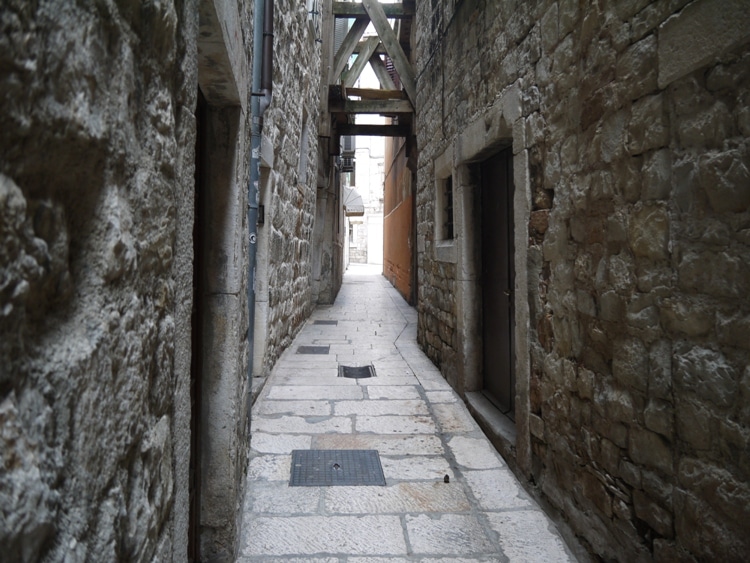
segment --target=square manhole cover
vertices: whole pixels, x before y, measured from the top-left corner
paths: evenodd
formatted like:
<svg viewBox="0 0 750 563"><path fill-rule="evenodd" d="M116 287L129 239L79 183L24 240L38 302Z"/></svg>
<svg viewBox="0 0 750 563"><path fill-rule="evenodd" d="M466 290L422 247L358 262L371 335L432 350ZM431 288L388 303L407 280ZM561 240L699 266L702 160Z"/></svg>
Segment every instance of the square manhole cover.
<svg viewBox="0 0 750 563"><path fill-rule="evenodd" d="M293 450L292 454L290 486L385 486L386 484L381 464L377 450Z"/></svg>
<svg viewBox="0 0 750 563"><path fill-rule="evenodd" d="M352 378L356 379L363 378L368 378L375 377L375 370L373 366L347 366L339 365L339 377Z"/></svg>
<svg viewBox="0 0 750 563"><path fill-rule="evenodd" d="M337 320L316 320L312 323L315 325L320 325L337 326L338 322Z"/></svg>
<svg viewBox="0 0 750 563"><path fill-rule="evenodd" d="M298 347L296 353L299 354L320 355L324 355L329 354L330 345L322 346L316 346L304 345Z"/></svg>

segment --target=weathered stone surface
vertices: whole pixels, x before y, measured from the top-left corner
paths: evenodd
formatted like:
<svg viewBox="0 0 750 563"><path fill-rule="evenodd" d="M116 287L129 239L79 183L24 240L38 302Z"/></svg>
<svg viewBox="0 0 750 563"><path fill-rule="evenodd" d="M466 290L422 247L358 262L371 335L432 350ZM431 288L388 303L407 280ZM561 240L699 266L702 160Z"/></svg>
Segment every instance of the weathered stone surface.
<svg viewBox="0 0 750 563"><path fill-rule="evenodd" d="M418 513L423 512L461 512L470 510L470 505L463 490L455 484L445 483L440 479L430 483L401 483L384 488L378 487L361 488L357 487L332 487L325 492L326 509L331 513L350 514Z"/></svg>
<svg viewBox="0 0 750 563"><path fill-rule="evenodd" d="M673 455L669 443L657 434L644 430L632 430L630 433L628 451L631 458L634 462L658 469L668 475L674 474L673 459Z"/></svg>
<svg viewBox="0 0 750 563"><path fill-rule="evenodd" d="M503 510L528 506L531 501L525 491L517 484L515 476L506 470L498 469L499 470L476 471L466 471L464 475L474 496L481 507L486 510Z"/></svg>
<svg viewBox="0 0 750 563"><path fill-rule="evenodd" d="M43 6L12 1L1 9L0 78L0 245L0 404L4 471L0 476L2 513L0 535L5 558L22 561L50 560L181 559L187 530L187 477L181 468L189 464L189 422L182 410L189 381L193 246L183 238L193 225L197 26L197 3L158 2L135 17L126 2L100 8L54 1Z"/></svg>
<svg viewBox="0 0 750 563"><path fill-rule="evenodd" d="M434 519L427 515L422 514L417 516L406 516L406 527L413 552L420 554L445 554L466 555L488 553L492 552L493 546L483 529L472 515L446 514Z"/></svg>
<svg viewBox="0 0 750 563"><path fill-rule="evenodd" d="M685 559L732 558L738 544L727 514L704 506L705 492L685 491L687 515L679 520L671 489L676 484L675 463L686 456L698 456L710 467L725 468L735 481L744 482L750 459L741 453L750 436L743 425L750 413L743 403L747 361L750 281L747 189L750 67L748 35L735 20L719 41L707 41L708 33L740 6L730 1L725 14L715 0L626 1L581 5L573 1L543 1L518 8L526 25L510 25L511 11L501 3L451 5L447 0L418 11L421 56L415 63L426 78L418 83L419 157L417 229L428 245L433 232L432 162L459 140L472 135L473 156L456 159L455 169L473 168L504 146L513 146L516 197L514 201L516 382L516 461L542 485L543 494L602 557L622 561L645 560L659 556ZM481 283L458 282L459 272L481 272L480 244L483 228L466 217L456 230L466 234L464 265L458 255L456 270L434 262L429 251L419 254L419 341L457 391L481 388L481 355L474 340L481 334L481 318L466 320L466 302L480 297ZM519 124L509 124L504 138L482 144L483 129L496 127L492 104L517 86L521 93ZM431 13L454 10L458 27L440 31L431 29ZM701 540L689 537L691 526L701 526ZM572 378L566 373L562 359L576 367ZM466 83L482 84L478 92L466 92ZM693 30L698 41L682 45ZM479 192L480 181L464 182ZM460 97L463 110L450 109ZM451 55L438 60L437 48Z"/></svg>
<svg viewBox="0 0 750 563"><path fill-rule="evenodd" d="M302 516L294 518L282 517L257 518L250 522L247 538L253 540L241 550L244 555L301 555L313 553L338 553L392 555L406 555L406 546L400 521L397 516Z"/></svg>
<svg viewBox="0 0 750 563"><path fill-rule="evenodd" d="M560 538L549 530L547 522L540 519L532 512L520 510L519 511L490 514L490 522L493 528L501 534L500 541L503 552L511 561L522 561L530 558L545 557L550 545L554 545L563 550L565 549ZM563 556L556 560L560 561L574 561L575 557L567 552L567 557ZM513 531L507 531L509 526Z"/></svg>
<svg viewBox="0 0 750 563"><path fill-rule="evenodd" d="M702 348L696 346L683 353L676 355L675 362L675 381L683 389L711 402L720 407L729 407L734 403L738 387L738 375L735 369L720 352Z"/></svg>

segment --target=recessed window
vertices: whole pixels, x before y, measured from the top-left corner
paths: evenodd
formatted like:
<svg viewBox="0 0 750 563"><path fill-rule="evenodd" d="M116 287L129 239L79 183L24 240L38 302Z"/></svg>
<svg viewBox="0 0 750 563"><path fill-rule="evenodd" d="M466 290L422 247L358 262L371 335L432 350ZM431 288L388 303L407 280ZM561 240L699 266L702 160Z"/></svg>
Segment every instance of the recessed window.
<svg viewBox="0 0 750 563"><path fill-rule="evenodd" d="M438 179L436 183L437 192L436 205L436 239L440 241L453 240L455 236L454 221L454 205L453 182L452 176L447 176L446 178Z"/></svg>

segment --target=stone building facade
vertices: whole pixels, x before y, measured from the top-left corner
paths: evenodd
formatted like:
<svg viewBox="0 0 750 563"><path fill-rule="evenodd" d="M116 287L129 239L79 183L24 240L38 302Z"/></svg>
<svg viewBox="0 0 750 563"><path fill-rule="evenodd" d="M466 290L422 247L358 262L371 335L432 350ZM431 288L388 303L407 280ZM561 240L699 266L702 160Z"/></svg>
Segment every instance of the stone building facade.
<svg viewBox="0 0 750 563"><path fill-rule="evenodd" d="M501 451L587 547L607 561L741 561L750 553L747 527L750 492L750 300L750 31L747 2L711 0L535 1L433 0L417 3L418 166L417 215L419 341L450 382L465 397ZM510 350L510 368L497 376L511 389L507 400L496 400L490 351L502 344ZM497 233L505 237L501 254L511 283L491 285L492 261L485 253ZM493 319L488 304L505 299L505 333L483 335ZM499 198L498 211L488 209Z"/></svg>
<svg viewBox="0 0 750 563"><path fill-rule="evenodd" d="M305 6L294 0L275 0L274 98L265 116L261 201L266 212L257 245L267 245L256 283L265 330L252 362L247 339L248 235L247 214L250 155L250 110L254 0L222 0L73 3L63 0L40 3L10 0L0 8L0 100L0 416L0 542L5 557L15 561L230 560L236 553L248 449L247 398L250 391L248 363L264 374L304 321L316 297L311 274L314 258L313 223L316 204L319 49Z"/></svg>

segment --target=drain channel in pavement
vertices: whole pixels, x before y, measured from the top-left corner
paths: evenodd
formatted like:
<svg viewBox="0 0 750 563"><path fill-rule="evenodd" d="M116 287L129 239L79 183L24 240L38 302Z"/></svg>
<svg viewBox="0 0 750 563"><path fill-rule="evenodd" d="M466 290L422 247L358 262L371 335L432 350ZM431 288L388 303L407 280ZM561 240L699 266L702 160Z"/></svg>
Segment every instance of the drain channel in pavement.
<svg viewBox="0 0 750 563"><path fill-rule="evenodd" d="M378 451L374 450L293 450L292 454L290 486L385 486L386 484Z"/></svg>
<svg viewBox="0 0 750 563"><path fill-rule="evenodd" d="M337 320L316 320L312 323L315 325L322 325L337 326L338 322Z"/></svg>
<svg viewBox="0 0 750 563"><path fill-rule="evenodd" d="M347 366L339 365L339 377L352 378L357 379L375 377L375 370L372 365L364 366Z"/></svg>
<svg viewBox="0 0 750 563"><path fill-rule="evenodd" d="M296 353L299 354L325 355L329 353L330 346L303 346L298 346Z"/></svg>

